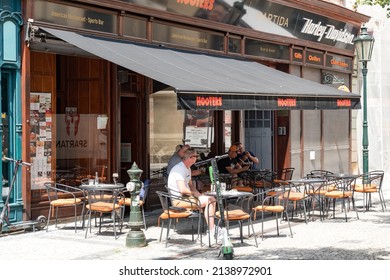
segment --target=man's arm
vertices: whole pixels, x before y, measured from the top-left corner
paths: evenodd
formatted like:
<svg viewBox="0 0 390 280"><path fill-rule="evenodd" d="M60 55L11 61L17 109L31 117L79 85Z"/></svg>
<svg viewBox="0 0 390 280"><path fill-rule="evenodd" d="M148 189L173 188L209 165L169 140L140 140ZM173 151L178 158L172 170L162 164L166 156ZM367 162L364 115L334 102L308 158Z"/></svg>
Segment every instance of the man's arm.
<svg viewBox="0 0 390 280"><path fill-rule="evenodd" d="M257 164L259 163L259 159L255 156L250 153L251 152L246 152L246 154L249 160L250 160L254 163Z"/></svg>
<svg viewBox="0 0 390 280"><path fill-rule="evenodd" d="M179 190L182 196L183 195L190 195L192 194L191 190L190 190L185 186L185 182L182 180L177 180L176 182Z"/></svg>
<svg viewBox="0 0 390 280"><path fill-rule="evenodd" d="M200 196L201 194L196 188L196 187L192 182L192 180L189 181L189 185L191 192L191 194L196 197Z"/></svg>
<svg viewBox="0 0 390 280"><path fill-rule="evenodd" d="M231 166L227 166L226 168L230 174L237 174L248 170L249 168L249 166L247 165L243 167L242 168L239 164L238 167L239 168L232 168Z"/></svg>

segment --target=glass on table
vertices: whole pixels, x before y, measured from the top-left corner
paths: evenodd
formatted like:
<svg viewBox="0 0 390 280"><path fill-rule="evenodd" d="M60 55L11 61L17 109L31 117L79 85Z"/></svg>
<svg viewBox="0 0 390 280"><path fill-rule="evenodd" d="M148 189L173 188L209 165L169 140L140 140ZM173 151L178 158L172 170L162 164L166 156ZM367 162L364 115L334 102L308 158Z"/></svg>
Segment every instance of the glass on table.
<svg viewBox="0 0 390 280"><path fill-rule="evenodd" d="M221 193L225 193L226 191L226 183L225 182L221 182L220 185L220 187Z"/></svg>

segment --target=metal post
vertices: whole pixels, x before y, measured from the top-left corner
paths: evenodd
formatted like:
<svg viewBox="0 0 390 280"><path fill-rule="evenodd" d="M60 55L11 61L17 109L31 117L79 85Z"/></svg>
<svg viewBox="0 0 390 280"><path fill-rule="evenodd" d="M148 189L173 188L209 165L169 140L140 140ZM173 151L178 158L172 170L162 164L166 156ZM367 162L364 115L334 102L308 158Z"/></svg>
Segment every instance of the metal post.
<svg viewBox="0 0 390 280"><path fill-rule="evenodd" d="M363 26L361 28L360 35L354 39L355 49L358 60L362 62L363 89L363 137L362 141L363 151L363 174L367 174L369 170L369 161L368 138L368 133L367 110L367 78L366 80L368 70L367 69L367 62L371 60L372 53L375 39L369 35L367 31L367 27Z"/></svg>
<svg viewBox="0 0 390 280"><path fill-rule="evenodd" d="M369 163L369 152L368 147L369 143L368 138L368 131L367 110L367 71L368 73L367 65L367 61L362 61L363 66L362 70L363 80L363 138L362 142L363 150L363 172L365 175L368 171Z"/></svg>

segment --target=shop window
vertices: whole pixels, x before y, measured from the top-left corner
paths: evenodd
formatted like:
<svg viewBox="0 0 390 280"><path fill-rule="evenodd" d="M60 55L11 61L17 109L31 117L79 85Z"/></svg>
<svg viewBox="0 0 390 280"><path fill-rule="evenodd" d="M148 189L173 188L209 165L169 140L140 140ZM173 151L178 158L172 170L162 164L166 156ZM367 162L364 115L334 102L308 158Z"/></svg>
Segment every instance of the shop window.
<svg viewBox="0 0 390 280"><path fill-rule="evenodd" d="M111 179L108 173L108 131L110 130L107 98L108 94L105 90L104 61L97 59L70 57L61 56L55 60L57 73L51 77L46 74L54 72L47 65L36 65L40 62L44 63L49 61L49 57L38 60L34 59L34 54L32 60L38 63L32 63L33 82L43 78L44 84L49 85L54 78L61 84L56 91L50 92L49 88L45 86L45 91L38 86L42 84L32 84L33 90L30 94L30 158L32 163L31 172L31 186L32 190L44 189L43 182L54 181L70 185L80 185L82 178L95 177L96 171L101 181L110 181ZM46 67L46 73L41 74L37 69L42 69Z"/></svg>
<svg viewBox="0 0 390 280"><path fill-rule="evenodd" d="M183 143L183 127L185 112L184 110L177 110L176 94L172 91L160 91L151 95L150 102L150 166L152 172L160 169L166 166L170 158L175 151L176 146Z"/></svg>

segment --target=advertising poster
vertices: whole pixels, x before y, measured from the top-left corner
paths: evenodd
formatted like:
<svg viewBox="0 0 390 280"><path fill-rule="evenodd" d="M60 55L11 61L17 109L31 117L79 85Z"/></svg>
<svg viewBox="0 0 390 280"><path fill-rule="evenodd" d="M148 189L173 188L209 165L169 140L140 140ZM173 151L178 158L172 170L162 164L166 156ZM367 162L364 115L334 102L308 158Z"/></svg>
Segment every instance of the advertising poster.
<svg viewBox="0 0 390 280"><path fill-rule="evenodd" d="M51 180L51 175L52 137L52 104L51 93L30 93L30 100L30 153L32 165L31 168L31 189L43 189L44 187L43 183Z"/></svg>
<svg viewBox="0 0 390 280"><path fill-rule="evenodd" d="M185 135L186 143L195 148L205 148L205 149L209 148L213 139L212 135L213 131L213 119L208 110L187 110L185 116Z"/></svg>
<svg viewBox="0 0 390 280"><path fill-rule="evenodd" d="M55 143L57 160L82 159L89 158L103 160L107 159L107 137L105 128L107 122L96 114L80 114L77 112L77 108L71 107L66 107L66 114L56 114L57 137Z"/></svg>

